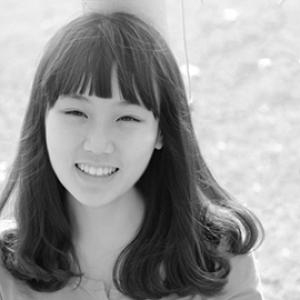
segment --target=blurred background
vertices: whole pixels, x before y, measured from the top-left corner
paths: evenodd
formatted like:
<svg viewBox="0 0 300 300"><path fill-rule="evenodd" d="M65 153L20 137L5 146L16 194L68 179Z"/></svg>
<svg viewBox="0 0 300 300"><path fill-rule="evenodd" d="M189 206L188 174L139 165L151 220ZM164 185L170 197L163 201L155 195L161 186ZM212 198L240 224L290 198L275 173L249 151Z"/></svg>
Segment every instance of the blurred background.
<svg viewBox="0 0 300 300"><path fill-rule="evenodd" d="M189 58L189 71L191 79L193 117L201 149L216 178L233 196L253 210L261 220L266 230L266 238L262 246L257 250L256 255L262 279L262 286L266 300L300 300L300 137L300 46L300 2L296 0L184 0L186 34ZM81 13L80 0L11 0L0 1L0 189L16 150L16 145L22 120L28 100L33 76L44 46L49 37L63 24ZM170 42L185 77L187 72L182 31L182 20L179 0L168 0Z"/></svg>

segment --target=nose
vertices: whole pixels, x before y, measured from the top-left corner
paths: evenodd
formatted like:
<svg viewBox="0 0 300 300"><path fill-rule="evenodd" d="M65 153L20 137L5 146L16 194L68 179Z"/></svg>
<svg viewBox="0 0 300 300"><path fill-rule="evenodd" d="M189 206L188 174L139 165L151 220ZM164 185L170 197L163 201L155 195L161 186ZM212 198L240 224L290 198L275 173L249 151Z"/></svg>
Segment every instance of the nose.
<svg viewBox="0 0 300 300"><path fill-rule="evenodd" d="M90 128L89 128L84 140L83 147L85 151L91 152L95 154L110 154L114 152L115 148L111 135L109 134L109 130L105 129L104 126L100 126L99 124L95 124L95 125Z"/></svg>

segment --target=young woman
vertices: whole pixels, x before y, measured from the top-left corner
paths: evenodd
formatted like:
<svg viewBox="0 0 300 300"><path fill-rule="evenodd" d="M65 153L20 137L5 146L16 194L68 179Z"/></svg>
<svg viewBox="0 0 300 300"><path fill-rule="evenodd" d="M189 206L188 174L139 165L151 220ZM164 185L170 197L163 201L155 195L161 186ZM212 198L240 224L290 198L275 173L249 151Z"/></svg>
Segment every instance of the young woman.
<svg viewBox="0 0 300 300"><path fill-rule="evenodd" d="M75 19L58 31L50 41L36 71L29 103L23 124L18 151L1 198L1 209L13 198L15 209L15 227L1 232L0 294L3 300L22 299L158 299L177 299L183 297L202 299L230 299L249 300L262 299L258 286L258 278L251 252L260 240L261 227L259 222L251 212L233 200L216 182L203 160L195 136L183 83L176 61L161 35L151 26L135 16L124 13L97 14L93 13Z"/></svg>

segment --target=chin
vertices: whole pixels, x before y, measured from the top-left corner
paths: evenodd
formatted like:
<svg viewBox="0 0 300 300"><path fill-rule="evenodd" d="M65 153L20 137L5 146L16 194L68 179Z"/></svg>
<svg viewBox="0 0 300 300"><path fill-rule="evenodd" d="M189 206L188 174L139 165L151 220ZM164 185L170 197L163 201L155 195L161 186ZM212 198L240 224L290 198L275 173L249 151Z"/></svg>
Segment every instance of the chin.
<svg viewBox="0 0 300 300"><path fill-rule="evenodd" d="M107 206L115 202L118 199L110 197L105 197L101 196L95 197L95 195L91 196L87 195L78 195L78 197L74 196L71 197L71 202L75 202L80 204L82 206L89 208L99 208Z"/></svg>

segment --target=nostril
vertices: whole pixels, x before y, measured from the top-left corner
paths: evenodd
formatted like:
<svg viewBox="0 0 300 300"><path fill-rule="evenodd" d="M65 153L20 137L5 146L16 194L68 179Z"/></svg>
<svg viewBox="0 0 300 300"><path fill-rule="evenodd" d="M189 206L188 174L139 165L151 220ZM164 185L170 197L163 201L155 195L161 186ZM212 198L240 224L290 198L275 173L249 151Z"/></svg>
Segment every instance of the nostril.
<svg viewBox="0 0 300 300"><path fill-rule="evenodd" d="M111 154L114 152L115 148L114 143L111 141L104 138L100 138L98 137L96 138L88 138L84 141L83 148L85 151L90 152L97 154L101 154L103 153L107 154Z"/></svg>

